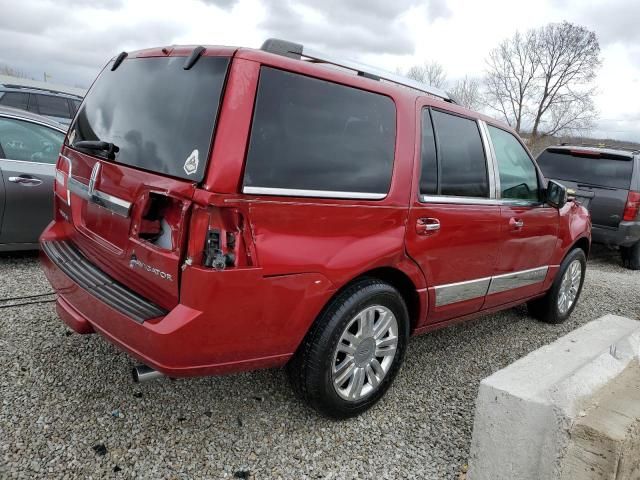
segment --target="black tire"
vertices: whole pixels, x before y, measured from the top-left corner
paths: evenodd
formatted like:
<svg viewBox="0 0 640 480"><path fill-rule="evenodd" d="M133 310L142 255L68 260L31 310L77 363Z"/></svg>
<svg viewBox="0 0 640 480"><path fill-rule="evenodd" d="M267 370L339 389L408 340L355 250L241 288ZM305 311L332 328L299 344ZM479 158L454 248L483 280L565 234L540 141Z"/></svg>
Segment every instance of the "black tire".
<svg viewBox="0 0 640 480"><path fill-rule="evenodd" d="M586 271L586 256L583 250L579 248L575 248L569 252L562 262L552 285L544 297L526 303L530 314L541 321L552 324L559 324L564 322L571 314L579 299L583 285ZM561 312L558 303L562 282L565 275L570 266L576 260L580 261L581 276L577 293L573 302L566 312Z"/></svg>
<svg viewBox="0 0 640 480"><path fill-rule="evenodd" d="M632 270L640 270L640 240L630 247L621 247L621 253L623 265L625 267Z"/></svg>
<svg viewBox="0 0 640 480"><path fill-rule="evenodd" d="M303 400L322 415L336 419L342 419L357 416L373 406L386 392L398 372L403 360L409 334L409 315L403 298L395 288L377 279L366 278L356 282L347 288L331 301L316 320L292 359L287 366L287 372L295 392ZM336 364L338 343L343 341L343 334L361 312L372 306L381 306L391 311L395 317L397 324L397 345L387 372L377 386L371 385L369 375L364 380L373 390L358 400L346 400L339 395L333 381L333 369ZM375 322L379 322L381 317L377 316ZM374 310L373 315L380 315Z"/></svg>

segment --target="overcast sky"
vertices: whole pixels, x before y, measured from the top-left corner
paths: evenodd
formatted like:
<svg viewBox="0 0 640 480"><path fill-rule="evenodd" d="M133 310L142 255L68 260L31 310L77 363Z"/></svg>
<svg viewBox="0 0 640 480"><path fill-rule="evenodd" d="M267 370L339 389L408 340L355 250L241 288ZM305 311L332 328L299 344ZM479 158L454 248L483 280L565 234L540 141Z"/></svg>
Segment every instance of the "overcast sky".
<svg viewBox="0 0 640 480"><path fill-rule="evenodd" d="M597 80L599 91L597 102L601 118L593 135L640 141L640 0L340 0L0 0L0 63L20 70L40 80L46 72L51 82L88 86L105 63L119 51L174 44L215 44L257 47L270 36L288 39L394 71L428 60L435 60L444 65L451 80L468 75L482 76L488 51L516 31L564 20L584 25L596 31L601 45L603 65Z"/></svg>

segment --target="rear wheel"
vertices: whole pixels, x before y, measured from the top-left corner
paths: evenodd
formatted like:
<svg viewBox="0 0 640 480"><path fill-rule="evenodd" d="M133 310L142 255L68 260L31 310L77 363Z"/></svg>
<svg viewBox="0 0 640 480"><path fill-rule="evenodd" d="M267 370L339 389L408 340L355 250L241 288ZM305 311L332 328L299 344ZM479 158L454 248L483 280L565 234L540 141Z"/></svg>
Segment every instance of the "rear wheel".
<svg viewBox="0 0 640 480"><path fill-rule="evenodd" d="M538 319L546 323L557 324L564 322L571 314L577 303L582 289L586 268L586 257L584 252L581 248L576 248L567 255L561 264L555 279L551 287L544 297L528 302L527 306L530 313Z"/></svg>
<svg viewBox="0 0 640 480"><path fill-rule="evenodd" d="M621 247L621 253L623 264L626 268L633 270L640 270L640 240L630 247Z"/></svg>
<svg viewBox="0 0 640 480"><path fill-rule="evenodd" d="M399 369L404 356L409 332L409 320L406 306L399 292L390 285L375 279L363 279L348 288L334 299L317 320L288 366L288 374L295 391L301 398L323 415L334 418L346 418L358 415L374 405L384 394L391 384Z"/></svg>

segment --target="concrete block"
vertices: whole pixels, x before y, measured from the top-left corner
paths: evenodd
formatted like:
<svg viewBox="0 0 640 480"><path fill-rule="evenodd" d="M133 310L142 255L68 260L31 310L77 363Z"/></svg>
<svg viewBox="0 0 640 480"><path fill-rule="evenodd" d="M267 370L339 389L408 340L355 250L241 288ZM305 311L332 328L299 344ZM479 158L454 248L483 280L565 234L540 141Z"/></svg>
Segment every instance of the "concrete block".
<svg viewBox="0 0 640 480"><path fill-rule="evenodd" d="M570 432L576 419L581 417L592 404L594 395L604 386L616 378L631 365L640 363L640 322L623 317L606 315L535 351L482 381L478 392L468 480L520 480L559 479L570 443Z"/></svg>

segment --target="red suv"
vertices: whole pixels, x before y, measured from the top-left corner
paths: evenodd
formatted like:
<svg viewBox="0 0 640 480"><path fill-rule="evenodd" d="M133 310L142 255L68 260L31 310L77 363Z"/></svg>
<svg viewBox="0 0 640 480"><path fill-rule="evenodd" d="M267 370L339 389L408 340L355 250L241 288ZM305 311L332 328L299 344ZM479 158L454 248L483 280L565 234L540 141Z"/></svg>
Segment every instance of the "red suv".
<svg viewBox="0 0 640 480"><path fill-rule="evenodd" d="M386 391L401 365L410 335L423 333L455 322L527 302L534 315L553 324L565 320L574 308L582 287L590 241L590 218L585 208L568 198L564 186L545 180L518 136L505 125L456 105L445 93L425 85L353 63L331 59L290 42L270 40L259 50L218 47L167 47L120 54L108 64L92 86L72 124L58 161L55 186L55 219L41 236L44 269L58 295L57 312L77 333L98 333L143 363L138 375L197 376L287 365L295 390L322 414L340 418L356 415L373 405Z"/></svg>

